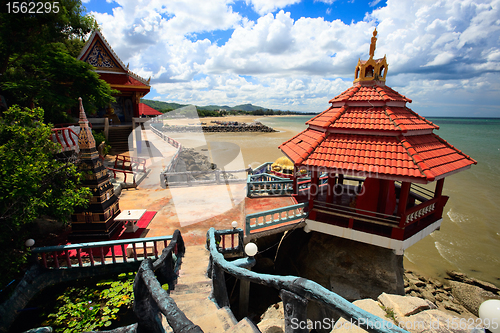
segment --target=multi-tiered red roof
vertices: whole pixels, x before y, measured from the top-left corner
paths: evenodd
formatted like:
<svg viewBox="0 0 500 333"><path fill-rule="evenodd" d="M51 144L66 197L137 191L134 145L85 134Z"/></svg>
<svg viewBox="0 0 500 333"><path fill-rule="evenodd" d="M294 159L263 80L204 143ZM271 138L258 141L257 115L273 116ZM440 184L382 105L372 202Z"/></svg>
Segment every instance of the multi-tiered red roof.
<svg viewBox="0 0 500 333"><path fill-rule="evenodd" d="M444 177L471 167L476 161L454 147L434 133L439 127L419 115L406 106L411 100L385 85L388 66L385 58L373 59L377 37L374 30L368 61L359 60L355 70L355 78L353 86L329 101L331 105L328 109L306 122L309 127L279 147L295 166L294 180L294 192L298 201L308 201L307 229L393 249L398 254L440 226L443 209L449 197L442 195ZM436 181L435 192L411 183L426 183ZM308 169L312 180L301 180L302 169Z"/></svg>
<svg viewBox="0 0 500 333"><path fill-rule="evenodd" d="M477 162L432 132L440 128L417 114L405 105L412 100L385 86L385 82L372 79L368 81L357 81L352 87L330 100L331 107L305 123L310 127L278 147L296 164L311 167L323 167L354 171L378 172L380 177L422 183L430 182L466 168Z"/></svg>

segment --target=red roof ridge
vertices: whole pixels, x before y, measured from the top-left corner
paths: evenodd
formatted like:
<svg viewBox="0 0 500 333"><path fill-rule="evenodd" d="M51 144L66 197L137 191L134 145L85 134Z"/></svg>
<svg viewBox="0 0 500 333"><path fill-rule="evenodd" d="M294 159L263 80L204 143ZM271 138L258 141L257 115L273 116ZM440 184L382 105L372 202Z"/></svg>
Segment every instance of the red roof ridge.
<svg viewBox="0 0 500 333"><path fill-rule="evenodd" d="M434 123L428 120L424 117L421 116L417 113L411 109L405 106L405 109L411 113L415 116L424 121L428 124L433 127L437 130L439 130L439 126L434 124Z"/></svg>
<svg viewBox="0 0 500 333"><path fill-rule="evenodd" d="M337 112L335 116L328 120L328 121L325 127L329 127L331 125L337 120L346 112L348 108L344 105L337 111ZM335 108L331 107L330 108L319 114L313 118L306 122L307 125L315 119L324 113L333 109Z"/></svg>
<svg viewBox="0 0 500 333"><path fill-rule="evenodd" d="M342 101L347 101L357 93L361 87L361 85L356 85L349 88L349 89L338 95L329 101L329 103L332 103ZM336 99L343 97L342 99L338 100Z"/></svg>
<svg viewBox="0 0 500 333"><path fill-rule="evenodd" d="M303 161L307 159L310 155L322 141L324 141L328 134L327 132L323 132L318 138L309 148L304 155L300 156L299 161L298 159L298 164L302 163Z"/></svg>
<svg viewBox="0 0 500 333"><path fill-rule="evenodd" d="M398 136L398 139L401 143L403 147L407 152L412 159L413 161L418 167L422 175L426 176L424 177L429 181L434 181L435 177L435 175L430 169L430 168L419 155L412 145L408 142L404 136Z"/></svg>
<svg viewBox="0 0 500 333"><path fill-rule="evenodd" d="M393 98L391 98L383 88L377 85L375 85L375 88L378 93L384 98L384 102L385 101L393 100Z"/></svg>
<svg viewBox="0 0 500 333"><path fill-rule="evenodd" d="M452 148L456 150L456 152L460 154L466 158L472 161L473 161L474 164L477 165L477 161L461 151L462 150L457 149L456 147L452 145L444 139L433 133L431 133L435 138L443 143L448 145Z"/></svg>
<svg viewBox="0 0 500 333"><path fill-rule="evenodd" d="M402 124L398 124L396 121L397 117L396 116L392 110L391 107L386 106L384 109L384 113L388 116L392 123L404 133L408 132L408 128L404 125Z"/></svg>

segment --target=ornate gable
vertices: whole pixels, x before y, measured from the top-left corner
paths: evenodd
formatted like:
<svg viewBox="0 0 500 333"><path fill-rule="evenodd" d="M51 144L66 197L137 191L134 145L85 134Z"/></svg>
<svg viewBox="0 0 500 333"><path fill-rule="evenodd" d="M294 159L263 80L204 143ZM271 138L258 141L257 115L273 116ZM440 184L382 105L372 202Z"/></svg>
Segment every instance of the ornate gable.
<svg viewBox="0 0 500 333"><path fill-rule="evenodd" d="M78 57L78 59L88 63L94 67L97 72L118 72L127 73L128 69L118 57L106 40L98 30L95 30L92 34Z"/></svg>

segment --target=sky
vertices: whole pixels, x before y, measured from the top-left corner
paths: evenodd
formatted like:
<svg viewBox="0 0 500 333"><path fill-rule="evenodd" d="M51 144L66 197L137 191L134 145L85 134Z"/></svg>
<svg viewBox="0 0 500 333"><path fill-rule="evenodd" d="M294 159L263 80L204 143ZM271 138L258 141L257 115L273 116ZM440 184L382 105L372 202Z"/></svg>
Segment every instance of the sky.
<svg viewBox="0 0 500 333"><path fill-rule="evenodd" d="M87 12L95 17L104 36L123 62L135 73L147 79L151 77L151 92L144 97L149 99L202 106L211 104L232 106L249 103L267 108L298 111L321 112L329 107L328 101L352 86L357 59L368 60L370 39L376 26L378 32L375 58L387 57L388 67L386 84L414 101L408 107L424 116L471 117L500 117L500 0L431 0L243 0L83 0Z"/></svg>

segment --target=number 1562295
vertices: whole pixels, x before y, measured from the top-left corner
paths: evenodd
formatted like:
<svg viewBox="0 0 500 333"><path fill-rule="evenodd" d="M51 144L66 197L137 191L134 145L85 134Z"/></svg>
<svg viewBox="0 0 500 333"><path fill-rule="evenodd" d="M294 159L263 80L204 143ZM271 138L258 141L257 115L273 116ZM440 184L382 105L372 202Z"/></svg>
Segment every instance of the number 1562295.
<svg viewBox="0 0 500 333"><path fill-rule="evenodd" d="M6 7L7 5L7 13L11 13L15 14L19 13L26 14L33 14L54 13L58 13L60 9L59 6L59 2L7 2Z"/></svg>

